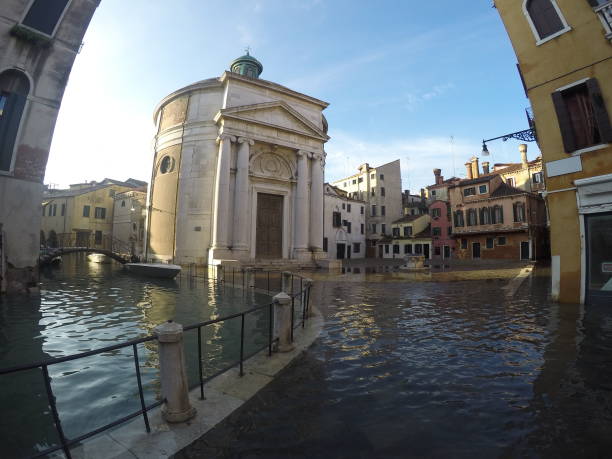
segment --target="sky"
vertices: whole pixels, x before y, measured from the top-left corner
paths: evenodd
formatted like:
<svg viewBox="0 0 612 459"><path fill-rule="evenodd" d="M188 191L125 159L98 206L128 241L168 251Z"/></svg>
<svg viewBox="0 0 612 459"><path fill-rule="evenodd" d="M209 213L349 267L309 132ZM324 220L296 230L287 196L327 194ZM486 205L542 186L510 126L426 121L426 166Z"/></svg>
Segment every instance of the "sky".
<svg viewBox="0 0 612 459"><path fill-rule="evenodd" d="M414 191L433 183L433 168L441 168L444 177L465 176L464 164L472 155L480 155L482 140L529 128L524 110L530 104L524 93L516 67L516 58L501 20L491 0L418 2L414 0L241 0L226 1L190 0L102 0L84 37L82 50L75 60L56 126L44 182L59 187L80 182L106 178L150 180L152 160L153 111L157 103L168 94L196 81L221 75L247 46L264 67L261 77L331 103L324 112L329 124L325 180L330 182L355 173L360 164L380 165L397 159L401 160L403 188ZM520 162L517 140L488 142L489 162ZM535 143L529 144L528 156L532 160L539 152Z"/></svg>

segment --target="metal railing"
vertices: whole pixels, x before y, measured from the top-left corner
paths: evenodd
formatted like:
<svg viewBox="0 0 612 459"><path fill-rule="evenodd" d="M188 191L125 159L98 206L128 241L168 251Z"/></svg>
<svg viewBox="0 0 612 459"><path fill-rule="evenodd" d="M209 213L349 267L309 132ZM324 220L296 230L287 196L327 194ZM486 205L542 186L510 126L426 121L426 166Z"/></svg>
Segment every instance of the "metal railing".
<svg viewBox="0 0 612 459"><path fill-rule="evenodd" d="M41 451L30 457L35 458L45 456L61 449L68 459L72 456L69 448L82 441L136 417L142 415L147 433L151 431L148 415L148 411L164 403L163 398L147 406L145 402L139 362L137 345L146 342L157 341L157 336L151 335L122 343L63 357L54 358L29 364L0 369L0 376L40 368L44 381L46 394L53 420L60 444ZM64 432L52 388L48 368L53 365L127 348L132 347L140 405L140 409L95 429L71 439L67 438ZM244 361L268 347L268 356L272 355L273 344L278 339L273 337L274 331L274 302L267 304L253 307L244 311L223 317L185 326L184 332L197 330L198 362L198 381L189 388L200 387L200 397L204 400L204 384L219 375L239 365L239 375L244 376ZM241 320L240 335L240 349L239 358L205 378L203 370L203 338L205 327L238 318ZM294 329L305 325L309 310L311 283L304 284L304 277L292 273L290 277L291 281L291 292L286 292L291 297L291 342L294 338ZM268 308L268 318L267 343L245 355L245 316ZM223 267L217 265L209 272L210 266L205 265L205 279L225 283L225 272L222 277L218 274L224 271ZM296 301L298 297L301 308L301 321L295 321ZM276 271L268 271L265 275L269 287L271 277ZM198 277L197 270L190 267L188 274L192 277ZM299 290L294 292L295 278L299 279ZM231 274L235 281L237 271ZM280 277L280 288L282 288L282 272Z"/></svg>
<svg viewBox="0 0 612 459"><path fill-rule="evenodd" d="M612 1L608 2L593 9L598 15L606 32L606 38L612 40Z"/></svg>

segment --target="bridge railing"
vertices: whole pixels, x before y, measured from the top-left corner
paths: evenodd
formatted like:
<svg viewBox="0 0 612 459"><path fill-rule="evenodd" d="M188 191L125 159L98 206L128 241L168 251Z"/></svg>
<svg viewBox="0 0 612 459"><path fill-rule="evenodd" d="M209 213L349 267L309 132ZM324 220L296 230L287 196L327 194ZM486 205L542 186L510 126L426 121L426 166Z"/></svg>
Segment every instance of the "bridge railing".
<svg viewBox="0 0 612 459"><path fill-rule="evenodd" d="M116 238L111 235L105 234L97 237L95 233L79 232L74 232L70 233L51 233L46 241L45 247L41 247L41 255L47 255L53 252L54 249L75 248L88 248L106 250L129 259L133 255L134 251L131 243Z"/></svg>

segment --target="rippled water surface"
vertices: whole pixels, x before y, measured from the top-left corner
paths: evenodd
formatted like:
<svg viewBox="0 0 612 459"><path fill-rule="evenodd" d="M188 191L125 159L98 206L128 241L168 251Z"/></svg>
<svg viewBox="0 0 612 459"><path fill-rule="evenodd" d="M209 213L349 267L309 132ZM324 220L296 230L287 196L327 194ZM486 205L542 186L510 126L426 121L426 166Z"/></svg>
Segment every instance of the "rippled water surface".
<svg viewBox="0 0 612 459"><path fill-rule="evenodd" d="M64 256L63 268L44 273L41 278L42 291L40 296L25 297L11 296L0 297L0 369L91 350L152 334L154 327L169 319L187 325L245 310L252 305L270 303L270 296L251 293L246 297L242 290L204 282L203 278L191 280L185 275L179 280L149 280L131 276L117 264L99 264L88 262L85 256ZM140 409L132 348L129 348L50 366L49 371L64 431L69 438L73 438ZM0 420L0 458L23 457L41 448L57 444L57 436L52 424L40 368L0 377L0 402L2 409ZM236 360L239 355L240 318L205 328L204 336L205 374L210 374ZM159 392L156 343L152 342L137 345L147 405L154 402ZM246 315L245 353L249 353L267 342L268 312ZM185 332L185 342L190 383L197 381L197 344L195 332Z"/></svg>
<svg viewBox="0 0 612 459"><path fill-rule="evenodd" d="M610 311L587 309L583 314L577 305L554 305L548 298L548 278L529 278L515 297L507 298L501 288L505 281L419 282L398 282L394 276L393 282L363 282L321 281L316 283L312 301L321 308L327 321L321 338L274 382L216 428L179 454L178 458L199 457L324 458L407 457L439 458L460 457L610 457L612 438L612 324Z"/></svg>

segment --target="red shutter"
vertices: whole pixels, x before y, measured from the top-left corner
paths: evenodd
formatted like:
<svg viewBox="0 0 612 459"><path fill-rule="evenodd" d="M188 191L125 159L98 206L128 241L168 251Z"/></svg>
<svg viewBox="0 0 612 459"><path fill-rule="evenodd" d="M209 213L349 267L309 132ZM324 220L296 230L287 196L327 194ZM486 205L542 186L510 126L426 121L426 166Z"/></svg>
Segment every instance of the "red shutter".
<svg viewBox="0 0 612 459"><path fill-rule="evenodd" d="M612 142L612 129L603 97L598 83L596 79L589 79L586 83L589 95L600 134L602 143L607 143Z"/></svg>
<svg viewBox="0 0 612 459"><path fill-rule="evenodd" d="M559 90L552 93L553 101L559 124L561 134L564 146L564 149L568 154L576 150L576 141L569 115L562 93Z"/></svg>

